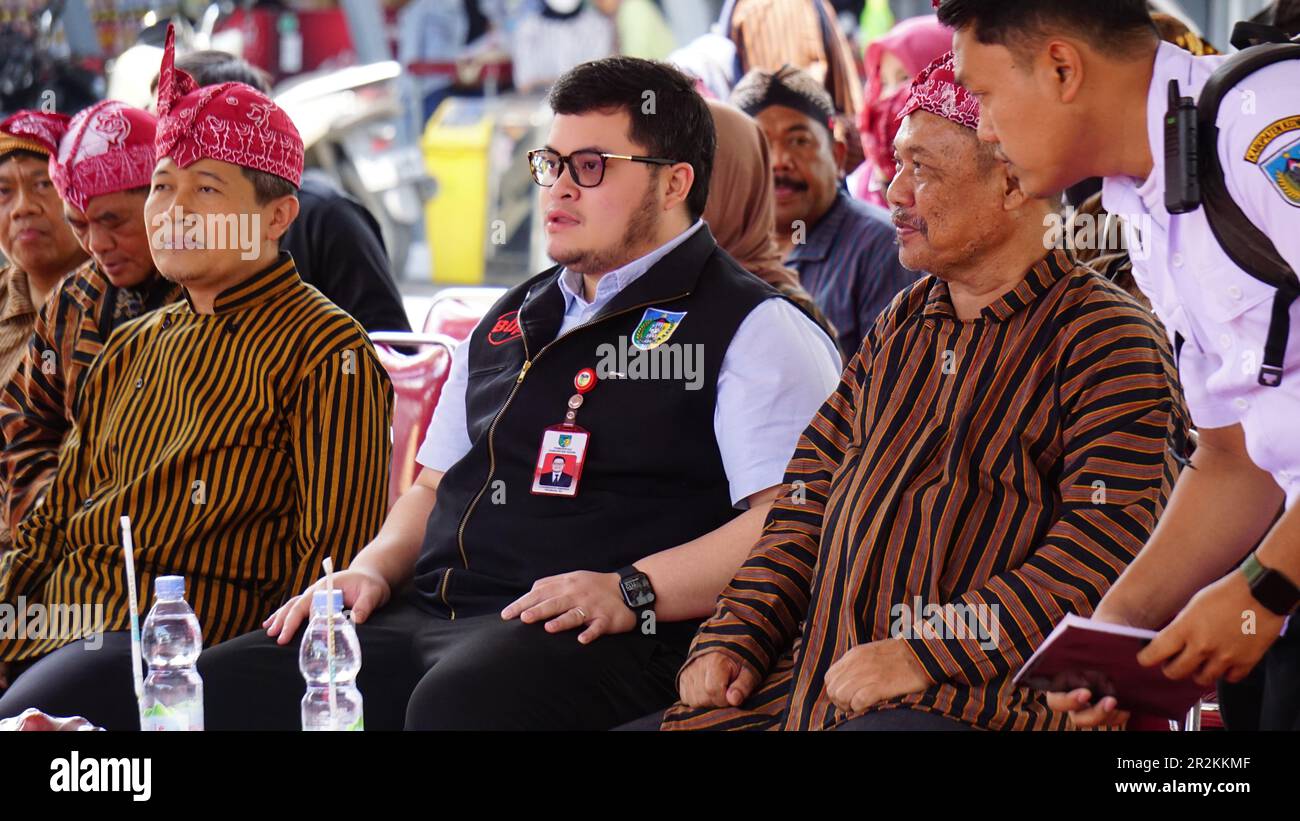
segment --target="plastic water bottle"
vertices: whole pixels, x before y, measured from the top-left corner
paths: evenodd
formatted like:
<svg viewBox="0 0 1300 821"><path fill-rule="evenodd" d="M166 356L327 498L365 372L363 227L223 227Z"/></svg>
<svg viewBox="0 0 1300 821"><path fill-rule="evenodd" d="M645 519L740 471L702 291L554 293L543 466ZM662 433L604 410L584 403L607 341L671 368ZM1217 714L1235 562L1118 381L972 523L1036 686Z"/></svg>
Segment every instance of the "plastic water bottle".
<svg viewBox="0 0 1300 821"><path fill-rule="evenodd" d="M354 626L348 617L344 616L342 591L334 589L332 602L327 591L318 591L313 594L310 620L300 647L299 666L306 682L306 692L301 702L302 728L306 731L341 730L359 731L364 729L362 696L356 686L356 678L361 667L360 645ZM329 693L331 663L335 694L334 714L332 717Z"/></svg>
<svg viewBox="0 0 1300 821"><path fill-rule="evenodd" d="M163 576L155 581L155 604L144 621L141 650L148 668L141 703L141 729L145 731L200 731L204 729L203 686L195 665L203 646L200 625L193 611L184 599L185 583L182 576Z"/></svg>

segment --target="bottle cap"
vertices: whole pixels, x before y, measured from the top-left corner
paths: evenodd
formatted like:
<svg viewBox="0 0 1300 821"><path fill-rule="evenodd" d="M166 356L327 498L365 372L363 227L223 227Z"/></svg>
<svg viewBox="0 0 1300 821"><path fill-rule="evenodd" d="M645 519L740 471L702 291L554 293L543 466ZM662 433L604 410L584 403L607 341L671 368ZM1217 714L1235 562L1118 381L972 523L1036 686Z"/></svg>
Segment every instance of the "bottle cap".
<svg viewBox="0 0 1300 821"><path fill-rule="evenodd" d="M324 615L331 611L336 614L341 613L343 609L343 592L336 588L333 592L333 601L331 606L329 599L329 591L323 590L313 592L311 611L313 615Z"/></svg>
<svg viewBox="0 0 1300 821"><path fill-rule="evenodd" d="M185 580L183 576L173 575L158 577L155 582L155 595L157 599L172 600L183 599L185 592Z"/></svg>

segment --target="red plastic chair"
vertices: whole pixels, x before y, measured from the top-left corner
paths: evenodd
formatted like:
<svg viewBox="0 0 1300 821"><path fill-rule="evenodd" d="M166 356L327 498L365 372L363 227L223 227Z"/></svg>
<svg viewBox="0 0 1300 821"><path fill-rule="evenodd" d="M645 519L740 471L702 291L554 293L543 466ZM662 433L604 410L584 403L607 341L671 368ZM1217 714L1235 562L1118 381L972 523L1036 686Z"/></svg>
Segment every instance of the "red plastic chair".
<svg viewBox="0 0 1300 821"><path fill-rule="evenodd" d="M1224 726L1217 702L1217 693L1211 690L1195 705L1190 709L1182 721L1171 720L1143 715L1135 715L1130 718L1126 729L1133 731L1183 731L1192 732L1224 730Z"/></svg>
<svg viewBox="0 0 1300 821"><path fill-rule="evenodd" d="M390 482L389 508L413 483L421 468L416 461L416 456L450 372L453 351L459 340L444 334L374 333L370 337L381 363L385 368L394 387L395 399L392 424L393 448ZM418 353L407 355L394 350L394 346L420 349Z"/></svg>
<svg viewBox="0 0 1300 821"><path fill-rule="evenodd" d="M506 290L501 288L467 288L447 288L437 294L431 304L422 329L425 334L443 334L459 341L467 338L487 311Z"/></svg>
<svg viewBox="0 0 1300 821"><path fill-rule="evenodd" d="M1185 731L1220 731L1225 729L1217 699L1217 691L1209 691L1189 712L1182 726Z"/></svg>

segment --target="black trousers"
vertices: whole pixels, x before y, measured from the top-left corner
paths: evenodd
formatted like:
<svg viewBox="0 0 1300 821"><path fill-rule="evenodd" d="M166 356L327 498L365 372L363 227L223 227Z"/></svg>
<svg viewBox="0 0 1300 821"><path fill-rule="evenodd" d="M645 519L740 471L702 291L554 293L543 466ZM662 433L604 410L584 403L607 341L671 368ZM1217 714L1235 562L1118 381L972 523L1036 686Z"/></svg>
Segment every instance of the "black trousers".
<svg viewBox="0 0 1300 821"><path fill-rule="evenodd" d="M906 708L896 708L866 714L847 721L834 729L838 731L973 731L972 726L951 718L934 713Z"/></svg>
<svg viewBox="0 0 1300 821"><path fill-rule="evenodd" d="M1265 730L1300 731L1300 617L1293 617L1287 636L1280 637L1246 678L1235 684L1220 680L1218 687L1219 701L1226 729L1233 731L1244 730Z"/></svg>
<svg viewBox="0 0 1300 821"><path fill-rule="evenodd" d="M577 642L578 630L550 635L541 625L503 620L496 614L449 620L431 615L401 597L357 627L363 661L357 683L363 698L367 730L470 730L606 730L670 705L675 699L675 678L696 627L695 623L659 624L657 636L647 636L637 632L604 636L586 646ZM305 685L297 666L301 631L283 647L259 630L205 650L197 664L205 686L205 722L207 729L301 729L300 704Z"/></svg>
<svg viewBox="0 0 1300 821"><path fill-rule="evenodd" d="M34 661L17 664L17 677L11 676L11 685L0 697L0 718L10 718L33 706L52 716L83 716L97 726L112 730L139 730L139 716L130 664L131 654L130 633L125 630L101 634L93 639L67 645Z"/></svg>

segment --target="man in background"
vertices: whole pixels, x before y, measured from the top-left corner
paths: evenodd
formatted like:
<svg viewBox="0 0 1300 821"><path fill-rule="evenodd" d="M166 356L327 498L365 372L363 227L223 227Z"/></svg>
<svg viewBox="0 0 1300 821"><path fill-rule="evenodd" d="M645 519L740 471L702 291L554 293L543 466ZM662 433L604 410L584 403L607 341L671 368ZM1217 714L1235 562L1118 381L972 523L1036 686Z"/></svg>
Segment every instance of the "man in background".
<svg viewBox="0 0 1300 821"><path fill-rule="evenodd" d="M801 283L839 332L838 341L846 360L853 356L879 313L899 291L915 282L917 277L899 262L894 234L885 210L852 199L841 184L846 145L833 137L834 108L828 93L806 72L788 67L774 73L753 71L739 83L732 95L732 103L758 121L770 144L776 213L775 234L787 266L797 271Z"/></svg>

